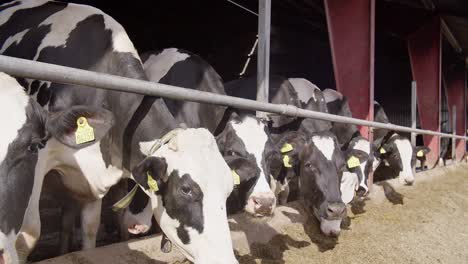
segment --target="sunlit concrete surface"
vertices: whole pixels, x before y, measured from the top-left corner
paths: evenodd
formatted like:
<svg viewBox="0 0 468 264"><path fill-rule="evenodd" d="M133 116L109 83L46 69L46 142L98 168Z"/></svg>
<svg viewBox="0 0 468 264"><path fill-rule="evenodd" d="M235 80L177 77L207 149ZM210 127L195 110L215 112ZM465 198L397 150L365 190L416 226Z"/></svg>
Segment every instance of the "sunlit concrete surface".
<svg viewBox="0 0 468 264"><path fill-rule="evenodd" d="M401 186L394 180L375 185L370 199L359 201L349 208L347 226L338 239L328 238L321 235L315 219L308 219L298 204L294 203L287 207L279 207L275 213L275 217L263 222L241 215L235 216L231 221L231 228L237 255L240 263L357 263L468 263L468 165L462 164L432 170L417 174L415 186ZM142 263L146 264L169 263L185 263L182 256L175 250L169 254L160 253L160 239L158 235L146 239L111 245L84 252L73 253L57 258L40 262L52 264L105 264Z"/></svg>

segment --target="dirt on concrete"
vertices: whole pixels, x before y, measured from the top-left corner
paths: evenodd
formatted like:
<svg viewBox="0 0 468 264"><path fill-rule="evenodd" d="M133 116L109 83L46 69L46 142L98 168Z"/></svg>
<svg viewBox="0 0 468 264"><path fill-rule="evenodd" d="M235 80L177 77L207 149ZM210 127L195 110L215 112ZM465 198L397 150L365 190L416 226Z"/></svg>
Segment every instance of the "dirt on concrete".
<svg viewBox="0 0 468 264"><path fill-rule="evenodd" d="M348 219L339 238L331 238L321 235L317 221L307 217L299 204L295 203L288 207L280 207L275 213L275 217L265 222L254 222L243 215L234 216L230 223L236 254L241 264L320 263L346 264L407 263L422 263L426 264L439 263L468 263L468 165L459 165L455 167L441 168L418 174L415 186L400 186L396 180L384 182L374 185L375 189L369 199L356 201L348 210ZM147 264L170 263L185 264L191 262L185 261L175 249L172 254L162 254L159 250L160 238L156 236L127 243L122 243L99 248L86 252L78 252L42 262L50 264L99 264L142 263Z"/></svg>
<svg viewBox="0 0 468 264"><path fill-rule="evenodd" d="M282 234L275 237L270 243L262 245L252 245L252 251L250 255L242 255L239 259L242 264L259 263L331 263L335 264L346 263L372 264L379 263L468 263L468 167L461 167L454 170L447 170L443 176L426 176L431 179L422 180L419 176L418 181L414 186L402 186L396 189L387 181L375 187L383 189L385 195L373 197L369 200L355 203L348 213L350 224L341 234L338 239L328 238L320 234L316 221L310 219L304 224L293 224L282 229Z"/></svg>

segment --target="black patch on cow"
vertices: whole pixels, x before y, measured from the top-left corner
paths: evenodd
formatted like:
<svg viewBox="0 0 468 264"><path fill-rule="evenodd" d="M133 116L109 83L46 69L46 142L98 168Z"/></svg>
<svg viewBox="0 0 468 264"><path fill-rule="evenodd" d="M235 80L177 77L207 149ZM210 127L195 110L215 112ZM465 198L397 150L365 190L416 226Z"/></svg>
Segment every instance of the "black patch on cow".
<svg viewBox="0 0 468 264"><path fill-rule="evenodd" d="M245 158L234 156L224 156L224 158L230 168L238 174L240 178L240 184L235 186L233 190L226 201L228 214L231 214L239 212L243 210L246 204L248 198L247 194L248 195L254 186L258 179L260 172L260 170L255 162L251 160Z"/></svg>
<svg viewBox="0 0 468 264"><path fill-rule="evenodd" d="M39 80L35 80L31 83L30 88L30 89L28 93L31 95L34 95L37 91L38 93L39 88L41 84Z"/></svg>
<svg viewBox="0 0 468 264"><path fill-rule="evenodd" d="M43 25L37 27L31 28L22 38L21 42L10 45L2 54L5 55L32 60L35 57L37 50L41 43L43 38L49 33L51 29L51 25Z"/></svg>
<svg viewBox="0 0 468 264"><path fill-rule="evenodd" d="M43 5L36 7L25 9L18 10L14 12L7 22L0 26L0 43L4 43L9 37L14 35L27 29L31 29L35 27L50 16L66 8L68 4L59 2L48 2Z"/></svg>
<svg viewBox="0 0 468 264"><path fill-rule="evenodd" d="M34 182L34 172L37 161L37 152L29 147L36 142L40 142L45 136L41 112L38 107L34 107L31 103L26 107L27 118L26 122L18 132L17 138L9 144L7 155L0 165L0 220L0 230L7 234L13 230L17 233L20 229L22 224L32 191Z"/></svg>
<svg viewBox="0 0 468 264"><path fill-rule="evenodd" d="M12 3L6 4L2 4L4 5L0 6L0 12L5 10L9 8L20 4L20 1L17 1ZM7 0L6 2L8 2Z"/></svg>
<svg viewBox="0 0 468 264"><path fill-rule="evenodd" d="M166 209L167 214L173 219L177 219L180 223L180 225L177 229L178 236L184 244L190 243L190 238L185 227L190 227L196 230L200 233L202 233L204 229L203 200L204 195L199 185L193 180L189 174L185 174L180 177L178 171L174 170L170 175L166 184L165 188L162 192L163 198L163 205Z"/></svg>
<svg viewBox="0 0 468 264"><path fill-rule="evenodd" d="M150 201L149 196L139 188L138 188L133 199L128 208L129 208L130 212L135 215L141 213L145 209L147 205ZM135 183L131 181L129 181L128 185L128 189L132 189L135 185Z"/></svg>
<svg viewBox="0 0 468 264"><path fill-rule="evenodd" d="M40 87L37 96L37 101L41 106L45 106L49 101L51 96L51 92L47 84L47 83L44 82Z"/></svg>
<svg viewBox="0 0 468 264"><path fill-rule="evenodd" d="M225 95L225 92L221 77L207 62L197 55L181 49L177 49L177 51L171 53L174 57L178 54L188 54L187 58L172 65L167 74L160 79L159 83L177 86L195 90L209 92L217 94ZM204 127L213 133L221 120L227 107L208 104L202 104L194 102L175 100L164 97L164 101L172 114L179 122L183 122L189 127ZM145 61L152 55L156 56L162 52L149 52L141 55L142 61ZM151 80L152 72L148 70L147 75ZM164 65L161 67L167 67L170 65Z"/></svg>

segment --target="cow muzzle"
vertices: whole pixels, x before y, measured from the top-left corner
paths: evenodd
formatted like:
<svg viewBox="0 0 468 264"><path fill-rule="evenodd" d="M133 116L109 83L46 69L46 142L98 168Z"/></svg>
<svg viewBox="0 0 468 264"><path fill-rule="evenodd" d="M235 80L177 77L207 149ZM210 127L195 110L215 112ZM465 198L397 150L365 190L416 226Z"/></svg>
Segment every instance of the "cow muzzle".
<svg viewBox="0 0 468 264"><path fill-rule="evenodd" d="M276 198L273 193L260 193L256 194L252 194L249 198L246 207L246 211L257 217L261 217L270 216L273 214L276 204Z"/></svg>
<svg viewBox="0 0 468 264"><path fill-rule="evenodd" d="M400 173L399 178L400 183L407 185L413 185L414 181L414 176L412 175L403 175L401 174Z"/></svg>

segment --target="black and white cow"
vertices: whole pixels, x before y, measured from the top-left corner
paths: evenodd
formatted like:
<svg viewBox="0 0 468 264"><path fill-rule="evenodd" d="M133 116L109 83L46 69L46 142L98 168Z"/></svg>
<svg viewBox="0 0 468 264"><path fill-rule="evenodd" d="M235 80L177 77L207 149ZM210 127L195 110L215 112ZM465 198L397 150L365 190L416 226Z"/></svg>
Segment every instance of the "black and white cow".
<svg viewBox="0 0 468 264"><path fill-rule="evenodd" d="M327 235L339 235L341 220L345 213L346 207L341 198L340 185L342 174L345 168L345 157L339 147L336 136L328 131L331 127L330 122L301 118L297 119L288 117L271 117L272 121L270 129L276 145L282 148L283 156L283 166L276 169L275 178L280 186L279 191L283 191L291 178L297 177L299 195L305 206L320 221L322 232ZM314 95L305 105L301 103L293 84L302 85L279 76L271 76L270 81L270 102L280 104L288 104L316 111L326 111L326 104L320 91L314 91ZM256 76L238 80L225 84L227 94L249 99L255 99L256 93Z"/></svg>
<svg viewBox="0 0 468 264"><path fill-rule="evenodd" d="M351 201L354 195L354 191L349 188L343 188L346 186L355 186L355 189L359 195L365 195L368 191L368 177L372 169L373 159L373 153L371 145L368 140L361 135L358 129L355 125L344 123L333 122L331 131L336 135L341 146L342 150L360 150L366 153L369 159L363 159L359 161L360 165L359 164L360 169L356 169L352 171L346 171L344 177L343 175L342 190L343 199L347 204ZM348 103L347 98L337 91L330 89L325 89L323 92L329 113L332 114L348 117L352 117L352 113Z"/></svg>
<svg viewBox="0 0 468 264"><path fill-rule="evenodd" d="M260 121L252 115L238 115L236 110L220 106L190 102L165 99L172 113L178 121L190 127L204 127L215 133L220 151L227 160L231 167L240 176L240 183L228 200L228 213L234 213L243 209L248 213L257 217L268 216L273 213L276 203L275 197L270 185L270 178L269 167L272 160L271 156L277 154L266 129L265 122ZM144 63L144 68L150 81L219 94L226 94L221 78L215 70L205 61L200 57L190 52L174 48L170 48L157 52L147 52L141 56Z"/></svg>
<svg viewBox="0 0 468 264"><path fill-rule="evenodd" d="M144 187L148 186L146 179L150 182L153 190L156 182L160 187L158 192L146 190L151 199L153 212L162 229L174 243L178 244L186 257L198 263L237 263L233 251L227 220L225 202L234 187L231 171L220 154L214 137L205 129L189 129L176 133L170 141L149 157L148 147L168 132L177 127L177 122L162 99L126 93L106 91L32 80L19 79L29 94L42 106L53 112L65 110L77 105L108 109L115 117L115 125L101 138L96 137L93 144L77 151L67 160L67 166L57 168L66 187L90 200L84 215L92 216L84 235L89 238L88 247L93 247L98 225L101 199L114 184L134 173L134 178ZM2 54L145 80L147 79L137 52L122 26L112 18L99 10L88 6L41 0L11 2L0 6L0 50ZM21 255L20 260L24 261L38 239L41 221L37 218L27 218L36 229L33 233L23 232L17 243ZM58 155L59 160L68 157L59 155L63 148L48 143L44 148ZM34 177L42 177L49 171L36 169ZM38 207L33 207L34 212L38 215ZM76 119L67 121L76 124Z"/></svg>
<svg viewBox="0 0 468 264"><path fill-rule="evenodd" d="M374 180L379 182L379 174L376 170L382 161L397 174L399 181L407 185L413 184L414 180L414 168L416 161L416 152L420 150L413 147L409 139L400 135L394 131L389 131L385 129L374 129L374 139L373 144L376 151L375 152L376 159L374 161L373 167L376 172L374 175ZM388 118L382 106L378 103L374 101L374 121L382 123L390 123Z"/></svg>
<svg viewBox="0 0 468 264"><path fill-rule="evenodd" d="M224 158L235 175L239 177L238 182L227 201L227 214L237 213L243 210L252 215L258 217L271 215L275 207L275 196L271 189L269 180L264 172L269 170L270 157L266 162L262 160L263 156L277 154L265 128L265 124L251 115L240 116L234 111L221 106L178 100L164 99L170 110L179 123L183 123L190 127L204 127L217 134L217 142ZM145 52L141 56L146 73L150 81L219 94L225 94L224 86L219 75L207 62L197 55L187 51L175 48L170 48L160 51ZM137 194L124 213L124 222L130 233L138 234L147 232L151 226L151 210L147 197Z"/></svg>
<svg viewBox="0 0 468 264"><path fill-rule="evenodd" d="M113 124L113 115L108 111L90 106L74 106L63 111L48 113L36 102L27 95L21 85L13 78L0 72L0 119L2 123L2 136L0 140L0 264L18 263L25 260L23 254L29 252L40 232L39 207L39 198L42 187L42 181L47 171L63 167L82 159L79 157L90 144L76 144L74 139L77 126L75 121L77 117L85 116L90 124L94 127L95 135L98 141L106 134ZM84 228L88 227L95 218L86 216L82 218Z"/></svg>

